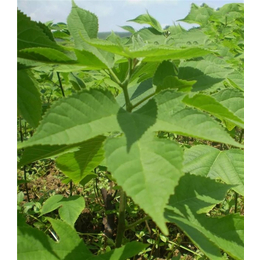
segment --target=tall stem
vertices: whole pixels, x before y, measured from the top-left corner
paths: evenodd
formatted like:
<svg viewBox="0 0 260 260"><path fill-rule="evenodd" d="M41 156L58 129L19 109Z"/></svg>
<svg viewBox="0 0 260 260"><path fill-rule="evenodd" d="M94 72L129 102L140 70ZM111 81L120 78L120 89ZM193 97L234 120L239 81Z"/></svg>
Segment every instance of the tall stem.
<svg viewBox="0 0 260 260"><path fill-rule="evenodd" d="M119 210L119 214L117 230L116 240L115 242L116 248L120 247L122 244L123 239L125 231L125 216L126 200L126 196L125 192L121 189L120 200Z"/></svg>
<svg viewBox="0 0 260 260"><path fill-rule="evenodd" d="M27 199L29 203L30 202L29 193L27 182L26 173L26 167L24 164L23 169L24 173L25 187L27 195ZM24 141L22 129L21 117L19 117L19 129L21 142L23 142Z"/></svg>
<svg viewBox="0 0 260 260"><path fill-rule="evenodd" d="M57 72L57 76L59 81L59 86L61 90L63 98L64 96L65 98L65 95L61 80L59 73L60 72ZM69 187L70 191L70 195L69 195L71 198L73 189L73 184L71 180L70 183L69 182L70 185L70 189Z"/></svg>
<svg viewBox="0 0 260 260"><path fill-rule="evenodd" d="M63 97L65 97L64 89L63 88L61 80L59 73L60 72L57 72L58 80L59 80L59 84L62 94Z"/></svg>

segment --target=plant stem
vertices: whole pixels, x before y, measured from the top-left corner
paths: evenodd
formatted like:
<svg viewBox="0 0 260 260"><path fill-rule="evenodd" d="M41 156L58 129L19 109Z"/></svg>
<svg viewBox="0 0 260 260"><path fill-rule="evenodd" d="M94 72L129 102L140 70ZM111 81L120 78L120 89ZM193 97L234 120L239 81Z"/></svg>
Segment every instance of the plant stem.
<svg viewBox="0 0 260 260"><path fill-rule="evenodd" d="M157 93L153 93L149 95L144 98L138 102L136 104L132 105L132 109L133 109L138 106L142 103L150 98L156 94Z"/></svg>
<svg viewBox="0 0 260 260"><path fill-rule="evenodd" d="M116 240L115 242L116 248L119 248L122 244L123 239L125 231L125 216L126 200L126 196L125 192L121 189L120 199L119 212L118 222L117 231Z"/></svg>
<svg viewBox="0 0 260 260"><path fill-rule="evenodd" d="M24 164L23 168L24 174L25 186L27 197L28 202L30 202L29 193L28 187L27 184L26 180L27 182L26 173L26 167ZM19 117L19 129L21 142L23 142L24 141L22 129L21 117Z"/></svg>
<svg viewBox="0 0 260 260"><path fill-rule="evenodd" d="M133 105L131 104L127 88L127 86L123 86L123 92L125 100L126 107L126 111L131 112L133 108Z"/></svg>
<svg viewBox="0 0 260 260"><path fill-rule="evenodd" d="M237 209L238 199L238 194L239 193L235 192L235 207L234 212L237 213Z"/></svg>
<svg viewBox="0 0 260 260"><path fill-rule="evenodd" d="M63 98L64 97L65 97L64 89L63 88L61 80L59 73L58 71L57 74L59 82L59 86L61 90Z"/></svg>
<svg viewBox="0 0 260 260"><path fill-rule="evenodd" d="M131 229L143 222L150 219L150 217L148 216L143 217L145 218L140 219L133 223L125 227L125 230Z"/></svg>
<svg viewBox="0 0 260 260"><path fill-rule="evenodd" d="M70 198L72 196L73 184L71 180L70 183Z"/></svg>

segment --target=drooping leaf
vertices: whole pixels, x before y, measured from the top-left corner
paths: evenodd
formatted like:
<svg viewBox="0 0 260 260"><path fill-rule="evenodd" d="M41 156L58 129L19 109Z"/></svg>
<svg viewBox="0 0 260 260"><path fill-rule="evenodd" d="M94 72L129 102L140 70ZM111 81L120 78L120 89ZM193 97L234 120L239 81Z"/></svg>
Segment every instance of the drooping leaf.
<svg viewBox="0 0 260 260"><path fill-rule="evenodd" d="M41 102L41 96L34 79L33 80L33 75L28 72L28 70L18 70L17 73L17 92L18 110L19 112L22 116L33 128L37 127L41 118L41 109L42 111Z"/></svg>
<svg viewBox="0 0 260 260"><path fill-rule="evenodd" d="M222 217L208 217L204 214L215 205L223 200L227 191L231 187L228 185L216 182L208 178L200 176L185 174L180 180L178 185L175 189L175 193L170 197L169 202L165 210L165 218L170 222L177 224L190 238L210 259L223 259L219 249L225 250L224 251L236 259L243 259L243 217L236 215L230 215Z"/></svg>
<svg viewBox="0 0 260 260"><path fill-rule="evenodd" d="M53 240L47 235L41 231L26 224L24 219L22 215L18 214L17 242L17 259L20 260L36 260L34 259L44 260L48 259L51 260L68 259L66 260L85 259L89 259L93 256L91 252L86 247L83 240L79 238L74 228L69 225L65 222L48 218L52 225L59 238L59 243L57 243Z"/></svg>
<svg viewBox="0 0 260 260"><path fill-rule="evenodd" d="M41 159L53 158L54 157L62 154L67 152L71 152L79 149L80 144L76 143L78 144L66 145L37 145L30 147L25 148L25 149L21 158L18 164L18 167L28 164Z"/></svg>
<svg viewBox="0 0 260 260"><path fill-rule="evenodd" d="M224 151L221 151L213 147L202 145L198 145L184 151L184 172L188 172L192 174L204 176L215 179L220 179L226 183L235 186L231 189L233 189L240 194L244 196L244 155L242 150L232 149Z"/></svg>
<svg viewBox="0 0 260 260"><path fill-rule="evenodd" d="M206 114L202 112L198 111L194 109L185 107L184 103L180 102L183 99L184 95L183 93L179 93L173 90L165 90L167 91L162 91L153 98L156 102L157 110L157 119L155 124L151 127L150 131L164 131L173 132L177 134L219 142L233 145L237 147L244 147L235 141L224 129L219 123Z"/></svg>
<svg viewBox="0 0 260 260"><path fill-rule="evenodd" d="M60 218L68 224L73 227L78 217L82 211L85 207L85 201L83 197L81 196L72 196L68 198L66 198L61 195L57 194L57 195L52 196L45 201L41 210L41 215L44 215L53 211L59 208L58 213L59 211Z"/></svg>
<svg viewBox="0 0 260 260"><path fill-rule="evenodd" d="M132 145L130 151L128 150L128 146L125 138L118 138L108 139L105 145L105 150L108 169L109 169L119 185L122 186L124 191L142 208L149 214L159 227L163 233L168 234L168 231L163 218L163 209L167 202L172 190L177 184L179 179L182 175L182 151L177 143L167 140L157 139L150 134L146 134ZM138 135L139 128L135 127L132 131Z"/></svg>
<svg viewBox="0 0 260 260"><path fill-rule="evenodd" d="M130 22L135 22L141 24L148 24L150 25L155 29L160 32L163 32L164 31L161 26L159 22L147 12L148 13L140 15L134 19L130 20L127 21Z"/></svg>
<svg viewBox="0 0 260 260"><path fill-rule="evenodd" d="M116 117L119 107L111 93L107 91L94 89L90 89L70 96L70 97L56 101L48 111L33 136L27 142L23 142L18 148L26 147L34 145L68 145L85 141L104 133L114 131L120 131L121 129L117 121Z"/></svg>
<svg viewBox="0 0 260 260"><path fill-rule="evenodd" d="M208 95L201 94L197 94L196 96L190 97L186 96L183 100L184 103L202 110L208 112L221 120L229 122L242 128L244 127L244 122L231 111L220 103L215 98ZM234 100L232 96L230 96L230 99L225 101L229 102Z"/></svg>
<svg viewBox="0 0 260 260"><path fill-rule="evenodd" d="M104 158L103 143L106 138L103 136L98 136L94 138L87 141L80 145L78 150L72 153L67 153L60 156L56 159L56 164L59 169L75 183L79 183L83 178L90 174L93 169L98 166L98 164L102 162Z"/></svg>

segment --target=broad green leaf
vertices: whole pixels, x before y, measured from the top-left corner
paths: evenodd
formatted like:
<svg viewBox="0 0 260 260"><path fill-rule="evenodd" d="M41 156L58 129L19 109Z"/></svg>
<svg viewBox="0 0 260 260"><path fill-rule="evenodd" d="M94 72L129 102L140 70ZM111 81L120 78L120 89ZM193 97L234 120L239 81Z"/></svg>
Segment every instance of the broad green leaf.
<svg viewBox="0 0 260 260"><path fill-rule="evenodd" d="M21 54L20 57L27 59L34 60L42 62L55 63L66 63L70 64L77 63L75 62L77 61L72 59L62 52L58 50L50 48L36 47L34 48L26 48L21 50L20 53Z"/></svg>
<svg viewBox="0 0 260 260"><path fill-rule="evenodd" d="M214 62L206 60L202 60L200 61L192 61L182 62L179 67L179 72L178 76L179 78L184 80L191 81L195 80L198 81L194 84L192 92L193 91L200 91L212 88L223 82L232 71L232 69L228 69L218 64L215 60Z"/></svg>
<svg viewBox="0 0 260 260"><path fill-rule="evenodd" d="M153 77L153 84L157 86L157 89L162 87L164 79L168 76L176 76L177 74L177 69L173 62L169 61L163 61L158 67Z"/></svg>
<svg viewBox="0 0 260 260"><path fill-rule="evenodd" d="M213 95L214 98L225 107L235 115L243 121L244 121L244 95L242 91L239 91L235 89L225 89L221 91L220 91Z"/></svg>
<svg viewBox="0 0 260 260"><path fill-rule="evenodd" d="M54 157L64 153L73 151L79 149L80 144L76 143L78 144L66 145L36 145L31 147L25 148L25 149L21 158L19 162L18 167L28 164L41 159L53 158Z"/></svg>
<svg viewBox="0 0 260 260"><path fill-rule="evenodd" d="M242 195L244 195L244 155L242 150L232 149L224 151L221 151L213 147L203 145L199 145L185 150L184 155L184 163L183 161L184 168L184 172L188 172L192 174L205 176L211 178L216 179L220 179L226 183L235 186L231 187L237 192Z"/></svg>
<svg viewBox="0 0 260 260"><path fill-rule="evenodd" d="M154 75L153 80L153 84L156 85L156 92L160 92L161 90L173 88L178 89L182 91L187 91L191 90L192 86L192 85L196 83L196 81L189 81L178 79L178 77L176 77L177 73L177 69L175 65L172 62L168 61L163 61L158 67Z"/></svg>
<svg viewBox="0 0 260 260"><path fill-rule="evenodd" d="M148 214L149 214L159 227L163 233L168 234L168 231L164 221L163 210L173 189L177 184L179 179L182 175L182 151L177 143L167 140L158 139L150 134L146 134L132 145L130 151L124 137L118 138L108 139L105 144L105 150L107 165L113 176L126 193ZM140 131L138 125L132 129L133 135L137 135L136 140L139 135L138 131Z"/></svg>
<svg viewBox="0 0 260 260"><path fill-rule="evenodd" d="M38 89L32 74L30 74L28 70L18 70L17 73L17 92L18 110L19 112L22 116L33 128L37 127L41 118L41 110L42 112L41 103L41 98L40 93Z"/></svg>
<svg viewBox="0 0 260 260"><path fill-rule="evenodd" d="M92 56L96 56L95 60L97 59L108 67L113 67L113 55L104 53L98 50L94 47L88 44L86 41L97 37L98 27L98 19L95 14L92 13L77 6L73 0L72 2L72 9L67 19L68 28L73 38L75 45L76 49L84 50L92 54Z"/></svg>
<svg viewBox="0 0 260 260"><path fill-rule="evenodd" d="M78 150L72 153L67 153L60 156L56 159L56 164L59 169L75 183L79 183L86 175L90 174L93 169L98 166L98 164L102 162L104 158L103 143L106 138L103 136L98 136L85 142L81 145Z"/></svg>
<svg viewBox="0 0 260 260"><path fill-rule="evenodd" d="M98 58L96 55L89 51L84 50L80 50L74 49L74 51L77 57L77 61L79 65L87 67L87 69L91 70L102 69L108 68L107 64Z"/></svg>
<svg viewBox="0 0 260 260"><path fill-rule="evenodd" d="M144 41L142 42L149 43L159 45L164 45L166 42L166 38L163 33L162 33L151 27L147 27L149 28L143 28L138 31L134 34L135 37L139 37ZM133 41L133 38L132 39Z"/></svg>
<svg viewBox="0 0 260 260"><path fill-rule="evenodd" d="M226 193L230 186L225 184L219 183L205 177L187 174L185 174L180 180L178 185L175 189L175 193L170 197L169 202L165 210L165 218L170 222L177 224L190 238L210 259L222 259L220 248L236 259L243 259L243 217L236 215L230 215L222 217L209 217L204 214L216 204L221 202L224 198Z"/></svg>
<svg viewBox="0 0 260 260"><path fill-rule="evenodd" d="M164 45L160 45L148 44L144 46L137 49L132 49L129 47L124 47L120 45L115 44L106 40L96 39L92 40L85 41L90 45L109 52L113 53L129 58L144 58L143 62L152 62L161 61L169 59L187 59L204 56L210 53L210 51L202 48L194 48L178 49L168 46Z"/></svg>
<svg viewBox="0 0 260 260"><path fill-rule="evenodd" d="M20 50L25 48L38 47L46 47L50 48L61 49L61 47L51 40L47 34L45 33L45 29L43 29L41 25L40 25L36 22L33 21L23 13L19 10L17 10L17 49Z"/></svg>
<svg viewBox="0 0 260 260"><path fill-rule="evenodd" d="M164 32L164 31L161 26L159 22L147 12L147 14L144 14L140 15L134 19L130 20L127 21L130 22L135 22L141 24L148 24L150 25L155 29L160 32Z"/></svg>
<svg viewBox="0 0 260 260"><path fill-rule="evenodd" d="M215 12L214 9L205 4L204 4L200 7L193 3L192 2L191 9L188 15L183 19L177 20L180 21L188 23L195 23L203 26L207 24L210 17Z"/></svg>
<svg viewBox="0 0 260 260"><path fill-rule="evenodd" d="M171 59L189 59L199 57L201 57L210 53L210 51L206 49L195 47L183 49L178 49L170 47L165 47L160 45L155 47L150 47L149 50L139 50L135 52L131 53L136 57L145 57L143 61L146 62L150 62L161 61Z"/></svg>
<svg viewBox="0 0 260 260"><path fill-rule="evenodd" d="M208 115L202 112L189 108L185 107L184 103L180 102L183 99L184 95L183 93L179 93L172 90L167 90L161 92L154 97L155 102L156 100L157 112L157 119L155 124L151 127L150 131L160 131L173 132L180 135L189 136L213 141L233 145L237 147L244 147L240 144L230 137L230 136L218 122Z"/></svg>
<svg viewBox="0 0 260 260"><path fill-rule="evenodd" d="M128 81L131 83L138 79L137 83L138 82L141 82L153 77L154 74L158 66L158 62L150 62L148 63L141 63L136 69L131 76L130 80Z"/></svg>
<svg viewBox="0 0 260 260"><path fill-rule="evenodd" d="M61 99L54 103L52 107L47 112L33 136L27 142L23 142L18 148L26 147L36 145L68 145L85 141L101 134L113 131L120 131L121 129L117 121L116 115L119 109L119 107L114 98L110 92L98 89L91 89L77 93L66 98Z"/></svg>
<svg viewBox="0 0 260 260"><path fill-rule="evenodd" d="M177 33L171 33L169 37L167 39L167 43L170 44L174 44L174 46L181 47L196 46L205 47L210 43L209 36L204 33L203 31L195 29L191 29L188 31L181 31Z"/></svg>
<svg viewBox="0 0 260 260"><path fill-rule="evenodd" d="M131 57L130 56L128 49L129 48L124 48L122 45L118 44L116 44L108 40L96 39L90 39L88 40L83 40L87 43L90 44L90 45L102 50L106 51L123 56L127 57Z"/></svg>
<svg viewBox="0 0 260 260"><path fill-rule="evenodd" d="M64 196L57 194L59 195L56 195L52 196L45 201L41 210L41 215L44 215L53 211L59 208L58 213L59 211L60 218L71 226L73 227L78 217L82 211L85 207L85 201L83 197L81 196L72 196L68 198L62 197Z"/></svg>
<svg viewBox="0 0 260 260"><path fill-rule="evenodd" d="M224 106L214 98L210 96L202 94L197 94L196 96L190 97L186 96L183 100L184 103L190 106L198 108L211 114L223 121L226 121L238 126L242 128L244 128L244 122L231 111L227 108ZM228 101L228 102L232 101L232 95Z"/></svg>
<svg viewBox="0 0 260 260"><path fill-rule="evenodd" d="M68 260L83 259L92 259L92 254L87 248L83 240L79 238L74 228L64 222L60 220L56 220L48 218L52 225L56 233L59 238L59 243L56 242L47 235L41 231L26 224L24 220L22 215L18 214L17 243L17 260L33 260L37 259L42 260L55 260L64 259Z"/></svg>

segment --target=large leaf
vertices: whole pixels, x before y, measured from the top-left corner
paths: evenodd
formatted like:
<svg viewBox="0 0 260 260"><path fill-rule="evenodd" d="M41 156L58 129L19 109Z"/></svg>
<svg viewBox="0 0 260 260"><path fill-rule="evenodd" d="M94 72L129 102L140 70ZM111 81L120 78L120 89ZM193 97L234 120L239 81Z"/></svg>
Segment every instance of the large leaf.
<svg viewBox="0 0 260 260"><path fill-rule="evenodd" d="M68 28L73 38L75 45L76 49L87 51L91 53L104 64L108 67L113 67L113 55L101 52L94 47L88 44L85 40L89 40L93 38L97 38L98 26L98 19L95 14L92 13L77 6L73 0L72 3L72 9L67 19Z"/></svg>
<svg viewBox="0 0 260 260"><path fill-rule="evenodd" d="M135 22L141 24L148 24L150 25L155 29L160 32L163 32L164 31L161 26L159 22L147 12L148 13L140 15L134 19L130 20L127 21L130 22Z"/></svg>
<svg viewBox="0 0 260 260"><path fill-rule="evenodd" d="M242 150L233 149L225 151L221 151L213 147L202 145L198 145L186 150L184 154L184 172L188 172L192 174L206 176L210 178L216 179L220 179L228 184L234 185L233 189L240 194L244 196L244 154Z"/></svg>
<svg viewBox="0 0 260 260"><path fill-rule="evenodd" d="M85 42L100 49L120 55L129 58L144 58L143 61L146 62L152 62L161 61L169 59L189 59L203 56L211 53L209 50L201 48L196 47L183 49L174 48L166 45L160 45L148 44L144 46L137 49L133 49L129 47L124 47L120 45L115 44L106 40L95 39L93 40L89 40Z"/></svg>
<svg viewBox="0 0 260 260"><path fill-rule="evenodd" d="M73 227L78 217L82 211L85 207L85 201L83 197L81 196L72 196L68 198L62 197L64 196L57 194L59 195L56 195L52 196L45 201L43 206L41 210L41 215L44 215L55 210L55 209L59 208L59 212L60 218Z"/></svg>
<svg viewBox="0 0 260 260"><path fill-rule="evenodd" d="M236 89L225 89L221 91L220 91L212 96L225 107L235 115L243 121L244 121L244 97L243 92Z"/></svg>
<svg viewBox="0 0 260 260"><path fill-rule="evenodd" d="M125 138L118 138L108 139L105 145L106 160L108 168L117 182L129 196L149 214L159 227L163 233L168 234L163 215L163 210L173 189L177 184L179 179L182 175L182 151L178 144L168 140L158 139L148 134L146 134L132 145L130 151L128 151L128 145L125 140ZM132 131L133 135L137 135L136 138L138 140L140 128L138 126L133 125ZM133 119L136 115L132 115Z"/></svg>
<svg viewBox="0 0 260 260"><path fill-rule="evenodd" d="M200 91L215 87L215 86L219 86L219 84L223 82L232 71L232 69L224 67L222 64L218 64L216 60L212 61L206 60L202 60L200 61L192 61L182 62L179 67L179 72L178 77L181 79L190 81L194 80L198 81L194 84L193 89L193 91Z"/></svg>
<svg viewBox="0 0 260 260"><path fill-rule="evenodd" d="M48 218L52 225L59 238L59 242L57 243L44 233L41 231L26 224L25 221L19 213L18 217L17 240L17 254L18 260L33 260L37 259L42 260L55 260L64 259L68 260L83 259L91 259L92 254L87 248L83 240L79 238L74 228L69 225L65 222Z"/></svg>
<svg viewBox="0 0 260 260"><path fill-rule="evenodd" d="M76 61L72 59L62 52L58 50L50 48L36 47L34 48L26 48L21 50L20 53L20 57L32 60L43 62L54 63L71 64L76 63Z"/></svg>
<svg viewBox="0 0 260 260"><path fill-rule="evenodd" d="M64 221L47 218L51 224L59 239L59 242L56 242L43 232L26 224L23 216L19 214L18 217L18 221L17 254L18 260L33 260L37 259L42 260L61 260L59 259L70 260L80 259L89 260L125 260L136 255L147 247L147 245L140 243L134 241L126 244L125 245L98 256L92 254L88 249L82 239L80 239L75 229L73 228Z"/></svg>
<svg viewBox="0 0 260 260"><path fill-rule="evenodd" d="M214 14L214 9L205 4L204 4L200 7L193 3L191 6L191 9L188 15L183 19L177 20L180 21L190 23L195 23L200 25L204 25L207 24L209 19L212 14Z"/></svg>
<svg viewBox="0 0 260 260"><path fill-rule="evenodd" d="M40 93L33 78L33 75L28 72L27 70L18 70L17 73L17 84L18 84L17 88L18 110L19 112L22 116L33 128L37 127L41 118L41 98Z"/></svg>
<svg viewBox="0 0 260 260"><path fill-rule="evenodd" d="M17 46L18 50L25 49L23 48L38 47L46 47L51 48L60 49L61 47L57 45L54 41L52 41L46 33L46 26L43 31L42 25L41 25L33 21L19 10L17 10Z"/></svg>
<svg viewBox="0 0 260 260"><path fill-rule="evenodd" d="M72 153L67 153L60 156L56 159L56 164L59 169L75 183L79 183L86 175L90 174L93 169L98 166L98 164L102 162L104 158L103 143L106 138L103 136L98 136L94 138L87 141L80 145L78 150Z"/></svg>
<svg viewBox="0 0 260 260"><path fill-rule="evenodd" d="M48 111L36 131L32 138L31 138L26 142L20 144L19 148L34 145L62 145L66 144L68 145L82 142L104 133L114 131L120 131L121 129L117 121L116 117L119 107L111 93L103 90L93 89L74 94L67 98L58 100Z"/></svg>
<svg viewBox="0 0 260 260"><path fill-rule="evenodd" d="M175 189L175 194L171 196L165 211L165 218L170 222L177 224L190 238L210 259L222 259L220 248L236 259L243 259L243 217L236 215L230 215L222 217L207 217L205 213L215 205L223 200L227 191L231 187L228 185L216 182L208 178L200 176L185 174L185 176L180 179L179 184Z"/></svg>
<svg viewBox="0 0 260 260"><path fill-rule="evenodd" d="M233 139L230 136L219 123L206 114L196 110L186 107L181 101L184 97L182 93L178 93L172 90L167 90L161 92L153 98L156 102L157 110L157 119L155 124L151 128L152 131L162 131L173 132L177 134L214 141L222 143L227 143L239 147L244 147Z"/></svg>
<svg viewBox="0 0 260 260"><path fill-rule="evenodd" d="M236 116L234 113L224 106L213 97L207 95L201 94L197 94L196 96L190 97L186 96L183 100L184 103L210 113L211 114L223 121L226 121L242 128L244 128L244 124L243 120ZM231 105L232 104L236 106L237 108L237 102L234 103L234 99L232 99L232 95L229 95L229 99L227 96L226 99L226 103Z"/></svg>

